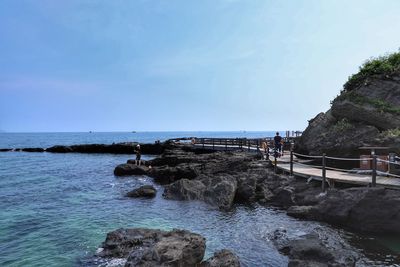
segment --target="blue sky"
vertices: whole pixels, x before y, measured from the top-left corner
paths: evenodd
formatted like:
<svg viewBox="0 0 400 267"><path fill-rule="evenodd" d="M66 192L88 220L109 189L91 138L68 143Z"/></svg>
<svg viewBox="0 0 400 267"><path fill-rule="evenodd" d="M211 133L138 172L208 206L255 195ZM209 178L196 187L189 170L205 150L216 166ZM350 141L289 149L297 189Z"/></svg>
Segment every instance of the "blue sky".
<svg viewBox="0 0 400 267"><path fill-rule="evenodd" d="M330 100L338 94L349 75L357 71L359 65L370 57L399 50L400 43L400 1L343 1L281 1L255 0L157 1L31 0L1 0L0 5L0 131L114 131L237 130L289 130L305 129L307 120L328 109Z"/></svg>

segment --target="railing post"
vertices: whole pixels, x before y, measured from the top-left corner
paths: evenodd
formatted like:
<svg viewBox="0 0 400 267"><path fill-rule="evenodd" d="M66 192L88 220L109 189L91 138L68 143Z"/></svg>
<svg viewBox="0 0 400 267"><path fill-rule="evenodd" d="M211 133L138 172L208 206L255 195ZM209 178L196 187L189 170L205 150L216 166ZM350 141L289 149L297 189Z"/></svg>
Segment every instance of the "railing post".
<svg viewBox="0 0 400 267"><path fill-rule="evenodd" d="M205 145L205 140L206 139L202 138L202 144L203 150Z"/></svg>
<svg viewBox="0 0 400 267"><path fill-rule="evenodd" d="M227 139L225 139L225 151L227 151Z"/></svg>
<svg viewBox="0 0 400 267"><path fill-rule="evenodd" d="M257 149L257 153L259 150L259 139L257 139L257 144L256 142Z"/></svg>
<svg viewBox="0 0 400 267"><path fill-rule="evenodd" d="M290 151L290 175L293 176L293 150L291 146Z"/></svg>
<svg viewBox="0 0 400 267"><path fill-rule="evenodd" d="M374 187L376 186L376 182L377 170L377 157L374 153L372 163L372 182L371 186Z"/></svg>
<svg viewBox="0 0 400 267"><path fill-rule="evenodd" d="M213 150L215 150L214 139L212 139L212 144Z"/></svg>
<svg viewBox="0 0 400 267"><path fill-rule="evenodd" d="M277 173L277 156L275 152L274 155L274 172Z"/></svg>
<svg viewBox="0 0 400 267"><path fill-rule="evenodd" d="M251 141L249 138L248 143L248 151L250 151Z"/></svg>
<svg viewBox="0 0 400 267"><path fill-rule="evenodd" d="M326 182L326 156L325 152L322 156L322 192L325 192L326 188L325 190Z"/></svg>

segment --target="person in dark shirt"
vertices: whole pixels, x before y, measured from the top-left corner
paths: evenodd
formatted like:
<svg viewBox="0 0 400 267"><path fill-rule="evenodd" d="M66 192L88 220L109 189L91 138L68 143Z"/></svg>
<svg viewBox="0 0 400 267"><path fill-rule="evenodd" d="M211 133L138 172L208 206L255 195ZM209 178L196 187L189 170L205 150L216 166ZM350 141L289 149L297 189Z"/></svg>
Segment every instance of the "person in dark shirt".
<svg viewBox="0 0 400 267"><path fill-rule="evenodd" d="M282 150L282 138L279 134L279 132L276 132L276 136L274 138L275 148L275 152L278 153L279 156Z"/></svg>
<svg viewBox="0 0 400 267"><path fill-rule="evenodd" d="M140 166L141 164L141 148L139 144L136 146L135 152L136 154L136 165Z"/></svg>

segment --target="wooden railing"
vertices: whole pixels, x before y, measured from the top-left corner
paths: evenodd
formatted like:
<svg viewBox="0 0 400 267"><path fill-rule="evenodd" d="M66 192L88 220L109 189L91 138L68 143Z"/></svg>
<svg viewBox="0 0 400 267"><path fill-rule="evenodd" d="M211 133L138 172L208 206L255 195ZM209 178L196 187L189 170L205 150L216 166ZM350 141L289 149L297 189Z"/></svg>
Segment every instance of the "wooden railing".
<svg viewBox="0 0 400 267"><path fill-rule="evenodd" d="M266 138L255 138L251 139L247 138L193 138L192 143L198 146L205 148L209 148L214 150L222 148L226 150L231 149L244 149L260 151L262 149L274 148L274 137L268 137ZM294 141L297 137L283 137L282 140L284 147L288 148Z"/></svg>

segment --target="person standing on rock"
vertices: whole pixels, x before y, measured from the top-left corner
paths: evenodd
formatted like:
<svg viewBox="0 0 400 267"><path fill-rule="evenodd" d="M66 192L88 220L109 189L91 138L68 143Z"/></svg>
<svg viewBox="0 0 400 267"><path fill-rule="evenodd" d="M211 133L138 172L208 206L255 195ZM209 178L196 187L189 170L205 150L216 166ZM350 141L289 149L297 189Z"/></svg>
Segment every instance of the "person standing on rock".
<svg viewBox="0 0 400 267"><path fill-rule="evenodd" d="M276 155L274 156L279 156L282 150L282 138L279 134L279 132L276 132L276 136L274 137L275 149L275 153Z"/></svg>
<svg viewBox="0 0 400 267"><path fill-rule="evenodd" d="M135 152L136 154L136 165L140 166L141 164L141 148L139 144L136 146Z"/></svg>

